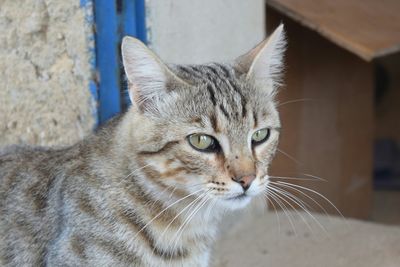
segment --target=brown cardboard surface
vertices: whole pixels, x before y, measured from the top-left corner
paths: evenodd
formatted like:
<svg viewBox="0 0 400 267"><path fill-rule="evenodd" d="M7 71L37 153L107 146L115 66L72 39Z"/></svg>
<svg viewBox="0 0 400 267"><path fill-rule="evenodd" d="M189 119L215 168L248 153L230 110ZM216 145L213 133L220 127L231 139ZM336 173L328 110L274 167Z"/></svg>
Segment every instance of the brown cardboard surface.
<svg viewBox="0 0 400 267"><path fill-rule="evenodd" d="M305 26L317 32L329 40L357 55L367 61L370 61L375 58L400 51L400 18L399 14L400 6L400 1L396 0L384 0L380 1L372 0L321 0L317 1L313 0L268 0L267 4Z"/></svg>
<svg viewBox="0 0 400 267"><path fill-rule="evenodd" d="M373 120L373 65L337 46L309 29L286 17L271 8L267 8L267 26L270 33L282 20L285 24L288 40L288 47L286 63L285 85L279 93L280 110L282 125L281 141L279 147L280 151L272 164L272 175L281 176L302 176L310 174L324 178L328 182L304 181L290 181L310 188L324 195L335 204L344 215L359 218L368 218L371 205ZM316 194L304 191L317 200L329 213L336 213L329 203ZM315 208L321 210L316 203L302 195L296 194Z"/></svg>
<svg viewBox="0 0 400 267"><path fill-rule="evenodd" d="M313 214L315 220L305 213L291 213L287 215L283 212L278 213L280 220L277 220L277 215L273 212L269 212L263 215L254 215L247 213L243 217L244 221L231 228L223 235L215 246L212 256L213 267L324 267L398 267L400 254L400 227L383 225L350 219L346 220L321 215ZM317 221L325 228L324 232L316 221ZM287 216L291 216L292 225ZM310 226L305 225L304 219Z"/></svg>

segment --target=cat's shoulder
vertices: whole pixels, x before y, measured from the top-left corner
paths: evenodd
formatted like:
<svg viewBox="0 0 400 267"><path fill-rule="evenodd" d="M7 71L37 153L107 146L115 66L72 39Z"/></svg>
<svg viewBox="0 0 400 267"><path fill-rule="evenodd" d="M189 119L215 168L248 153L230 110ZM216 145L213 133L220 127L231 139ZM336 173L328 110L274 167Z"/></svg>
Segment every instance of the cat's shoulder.
<svg viewBox="0 0 400 267"><path fill-rule="evenodd" d="M0 148L0 165L2 161L15 160L21 159L25 157L34 157L34 156L46 154L54 150L48 147L33 146L25 145L11 145Z"/></svg>

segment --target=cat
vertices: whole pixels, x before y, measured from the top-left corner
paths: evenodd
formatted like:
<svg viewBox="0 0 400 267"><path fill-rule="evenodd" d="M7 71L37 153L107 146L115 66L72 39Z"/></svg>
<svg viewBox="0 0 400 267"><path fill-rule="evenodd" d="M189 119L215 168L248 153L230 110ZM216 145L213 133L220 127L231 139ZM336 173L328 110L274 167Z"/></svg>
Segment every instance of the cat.
<svg viewBox="0 0 400 267"><path fill-rule="evenodd" d="M35 147L12 147L0 153L0 266L144 266L149 267L172 266L208 266L219 225L223 227L224 213L246 207L255 196L262 196L268 183L268 170L279 140L280 122L275 100L280 81L284 51L286 43L282 24L269 37L247 53L228 63L213 63L202 65L166 65L140 41L131 37L124 37L121 49L130 98L133 104L125 114L115 117L89 137L70 147L56 149Z"/></svg>

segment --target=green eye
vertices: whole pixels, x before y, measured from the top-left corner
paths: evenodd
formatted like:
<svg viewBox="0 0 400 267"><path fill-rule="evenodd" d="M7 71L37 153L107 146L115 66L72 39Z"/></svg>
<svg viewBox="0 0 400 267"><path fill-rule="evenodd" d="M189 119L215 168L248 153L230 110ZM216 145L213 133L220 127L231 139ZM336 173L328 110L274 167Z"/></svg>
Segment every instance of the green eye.
<svg viewBox="0 0 400 267"><path fill-rule="evenodd" d="M266 141L268 138L270 134L270 130L268 128L264 128L257 131L252 135L252 143L253 145L257 145Z"/></svg>
<svg viewBox="0 0 400 267"><path fill-rule="evenodd" d="M208 135L202 134L193 134L187 137L190 145L194 148L201 151L209 152L213 152L219 148L218 143L214 138Z"/></svg>

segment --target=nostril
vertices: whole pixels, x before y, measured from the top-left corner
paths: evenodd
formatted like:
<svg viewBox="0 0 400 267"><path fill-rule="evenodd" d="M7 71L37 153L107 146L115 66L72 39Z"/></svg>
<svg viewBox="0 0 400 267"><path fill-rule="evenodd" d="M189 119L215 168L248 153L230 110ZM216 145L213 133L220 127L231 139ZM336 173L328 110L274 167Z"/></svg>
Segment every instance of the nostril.
<svg viewBox="0 0 400 267"><path fill-rule="evenodd" d="M245 190L243 191L247 191L249 189L250 185L251 184L243 184L245 183L241 184L243 189Z"/></svg>
<svg viewBox="0 0 400 267"><path fill-rule="evenodd" d="M250 176L245 176L234 178L236 177L231 177L233 181L234 181L240 184L244 190L245 191L247 191L249 188L252 182L255 178L255 175L248 175Z"/></svg>

